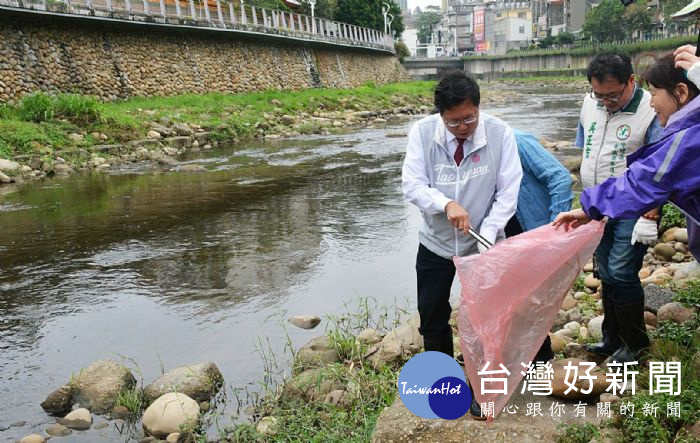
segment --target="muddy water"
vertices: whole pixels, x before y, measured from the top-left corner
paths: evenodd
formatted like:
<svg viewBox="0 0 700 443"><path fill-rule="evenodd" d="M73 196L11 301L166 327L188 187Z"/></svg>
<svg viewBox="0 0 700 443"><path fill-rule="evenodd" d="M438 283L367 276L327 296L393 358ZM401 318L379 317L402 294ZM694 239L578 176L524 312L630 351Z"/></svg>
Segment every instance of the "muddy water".
<svg viewBox="0 0 700 443"><path fill-rule="evenodd" d="M400 171L406 138L386 136L407 132L410 120L340 135L305 137L277 142L224 146L180 161L204 166L208 172L190 173L144 167L123 168L108 174L80 175L0 189L0 441L9 441L43 429L55 421L38 406L48 393L95 360L109 358L124 362L147 384L162 373L160 369L204 361L215 361L230 386L255 388L265 367L259 353L260 343L284 364L287 338L297 347L320 333L326 321L315 331L302 331L286 324L287 316L299 314L336 315L356 306L360 298L369 297L375 305L415 308L413 263L417 246L418 211L404 202L400 190ZM580 94L536 93L523 89L518 102L483 108L515 126L552 140L573 140ZM124 440L113 425L103 430L68 437L71 441ZM225 406L222 415L231 415L230 406Z"/></svg>

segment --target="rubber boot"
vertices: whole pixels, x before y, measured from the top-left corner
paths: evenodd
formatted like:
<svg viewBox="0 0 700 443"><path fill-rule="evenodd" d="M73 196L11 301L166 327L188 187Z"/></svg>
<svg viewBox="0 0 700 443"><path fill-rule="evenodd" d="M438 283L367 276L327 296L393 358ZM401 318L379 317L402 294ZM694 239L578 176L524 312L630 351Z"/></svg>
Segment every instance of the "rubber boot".
<svg viewBox="0 0 700 443"><path fill-rule="evenodd" d="M533 360L533 362L546 362L554 358L554 353L551 346L551 339L548 334Z"/></svg>
<svg viewBox="0 0 700 443"><path fill-rule="evenodd" d="M614 292L612 286L607 284L603 283L602 297L602 301L604 313L604 318L602 324L602 341L591 345L586 345L585 348L588 352L601 355L608 356L612 355L621 345L618 319L616 313L614 299Z"/></svg>
<svg viewBox="0 0 700 443"><path fill-rule="evenodd" d="M485 420L488 418L482 415L482 411L480 405L477 400L474 394L474 391L471 384L469 384L470 391L472 392L472 399L469 411L473 419L478 420Z"/></svg>
<svg viewBox="0 0 700 443"><path fill-rule="evenodd" d="M618 363L626 363L638 361L643 352L649 347L650 343L646 330L646 326L644 320L644 297L627 300L615 300L615 308L617 315L617 320L620 326L620 334L622 343L609 359Z"/></svg>

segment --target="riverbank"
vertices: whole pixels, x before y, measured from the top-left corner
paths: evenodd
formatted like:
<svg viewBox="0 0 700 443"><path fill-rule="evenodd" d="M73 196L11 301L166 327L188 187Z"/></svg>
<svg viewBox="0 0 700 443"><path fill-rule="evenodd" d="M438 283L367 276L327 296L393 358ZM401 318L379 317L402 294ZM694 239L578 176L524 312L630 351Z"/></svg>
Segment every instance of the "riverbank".
<svg viewBox="0 0 700 443"><path fill-rule="evenodd" d="M209 149L220 143L234 143L245 140L286 138L306 134L326 134L387 123L387 119L431 112L434 82L410 82L379 86L369 84L356 89L314 89L296 92L267 91L263 93L186 95L172 97L142 98L120 102L102 103L91 97L75 95L62 95L51 97L41 94L30 95L13 106L7 105L0 107L0 183L20 183L25 180L42 178L48 175L67 175L77 171L103 171L122 164L149 161L164 165L173 165L177 156L187 152ZM580 90L581 79L561 78L554 84L553 79L530 78L504 82L509 85L524 85L549 87L558 85ZM505 103L515 95L500 88L504 83L485 83L482 92L482 105Z"/></svg>

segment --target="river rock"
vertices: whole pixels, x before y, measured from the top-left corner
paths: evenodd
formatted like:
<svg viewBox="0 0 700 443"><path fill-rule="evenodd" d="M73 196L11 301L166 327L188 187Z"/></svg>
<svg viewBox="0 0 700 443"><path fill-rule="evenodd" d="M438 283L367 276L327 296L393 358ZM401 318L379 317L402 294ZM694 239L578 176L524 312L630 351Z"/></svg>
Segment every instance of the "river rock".
<svg viewBox="0 0 700 443"><path fill-rule="evenodd" d="M687 280L700 279L700 265L697 261L693 260L689 262L681 264L676 270L674 274L674 280L677 281Z"/></svg>
<svg viewBox="0 0 700 443"><path fill-rule="evenodd" d="M74 171L72 167L71 167L67 164L55 164L53 168L55 174L61 175L65 175L72 174Z"/></svg>
<svg viewBox="0 0 700 443"><path fill-rule="evenodd" d="M643 267L638 273L638 277L641 279L645 279L651 276L652 272L651 271L648 267Z"/></svg>
<svg viewBox="0 0 700 443"><path fill-rule="evenodd" d="M12 178L2 172L0 172L0 183L4 183L5 184L10 183L12 182Z"/></svg>
<svg viewBox="0 0 700 443"><path fill-rule="evenodd" d="M660 239L659 241L663 243L674 241L674 237L676 230L677 232L680 228L678 227L671 227L662 234Z"/></svg>
<svg viewBox="0 0 700 443"><path fill-rule="evenodd" d="M337 353L328 336L320 336L313 339L299 349L295 356L295 366L300 369L306 369L320 367L337 362L339 361Z"/></svg>
<svg viewBox="0 0 700 443"><path fill-rule="evenodd" d="M645 299L645 309L655 312L665 304L670 303L675 294L675 293L669 289L658 286L658 285L651 284L644 287Z"/></svg>
<svg viewBox="0 0 700 443"><path fill-rule="evenodd" d="M194 429L197 423L200 410L197 402L186 395L181 393L172 392L163 395L154 401L146 410L143 415L142 421L144 429L152 435L161 438L165 438L171 433Z"/></svg>
<svg viewBox="0 0 700 443"><path fill-rule="evenodd" d="M657 316L653 313L648 311L644 311L644 318L645 324L651 326L656 327L657 325Z"/></svg>
<svg viewBox="0 0 700 443"><path fill-rule="evenodd" d="M590 332L589 334L588 328L582 326L580 329L579 334L579 338L582 340L587 340L590 336Z"/></svg>
<svg viewBox="0 0 700 443"><path fill-rule="evenodd" d="M621 399L620 398L619 396L608 393L604 393L600 395L600 401L598 402L604 403L608 402L612 404L617 403L619 403Z"/></svg>
<svg viewBox="0 0 700 443"><path fill-rule="evenodd" d="M580 376L584 375L589 366L581 363L588 363L578 359L567 359L552 362L552 367L554 371L554 375L552 381L552 395L557 397L575 400L596 397L605 392L608 385L605 379L605 374L597 365L590 371L590 375L595 376L592 381L580 379ZM568 381L575 386L578 391L574 389L565 394L569 386L565 383L567 372L565 368L569 363L573 366L578 368L577 372L571 371L571 374L578 374L578 377L570 376ZM591 392L585 394L579 391L589 389L589 384L591 388Z"/></svg>
<svg viewBox="0 0 700 443"><path fill-rule="evenodd" d="M587 273L590 273L594 271L594 265L592 261L588 261L584 266L583 271Z"/></svg>
<svg viewBox="0 0 700 443"><path fill-rule="evenodd" d="M175 392L181 393L198 402L210 400L218 392L224 381L223 377L217 366L212 362L207 362L196 364L178 367L164 374L143 389L144 397L148 403L168 393Z"/></svg>
<svg viewBox="0 0 700 443"><path fill-rule="evenodd" d="M660 307L657 313L657 322L670 321L678 323L683 323L691 320L694 314L694 310L691 308L687 308L678 302L672 302Z"/></svg>
<svg viewBox="0 0 700 443"><path fill-rule="evenodd" d="M172 125L171 128L175 133L181 136L191 136L194 132L194 130L188 125L184 123L179 123Z"/></svg>
<svg viewBox="0 0 700 443"><path fill-rule="evenodd" d="M672 245L665 243L658 243L654 248L654 254L661 260L665 261L669 261L676 253L676 252Z"/></svg>
<svg viewBox="0 0 700 443"><path fill-rule="evenodd" d="M587 327L591 337L596 340L602 340L602 323L604 318L605 317L601 315L593 318L590 320Z"/></svg>
<svg viewBox="0 0 700 443"><path fill-rule="evenodd" d="M278 419L276 417L268 416L263 418L257 423L256 428L257 432L266 437L271 437L277 434Z"/></svg>
<svg viewBox="0 0 700 443"><path fill-rule="evenodd" d="M290 323L300 328L305 329L313 329L320 324L321 320L318 316L312 315L301 315L299 316L295 316L288 319Z"/></svg>
<svg viewBox="0 0 700 443"><path fill-rule="evenodd" d="M89 410L85 408L80 408L70 412L70 413L63 418L58 421L58 423L68 428L75 430L84 430L89 429L92 424L92 418L91 414Z"/></svg>
<svg viewBox="0 0 700 443"><path fill-rule="evenodd" d="M72 389L70 385L64 385L50 393L47 397L41 404L42 409L49 413L62 413L68 410L72 405Z"/></svg>
<svg viewBox="0 0 700 443"><path fill-rule="evenodd" d="M381 337L375 329L371 328L367 328L358 335L356 339L358 343L362 344L371 345L377 343L381 341Z"/></svg>
<svg viewBox="0 0 700 443"><path fill-rule="evenodd" d="M572 309L577 306L577 301L570 295L566 295L562 303L561 308L562 309L566 311Z"/></svg>
<svg viewBox="0 0 700 443"><path fill-rule="evenodd" d="M56 423L51 425L47 428L45 430L47 434L53 437L63 437L71 434L72 430L61 424Z"/></svg>
<svg viewBox="0 0 700 443"><path fill-rule="evenodd" d="M180 150L190 148L192 145L192 139L187 136L177 136L173 137L169 137L162 140L168 146L172 148Z"/></svg>
<svg viewBox="0 0 700 443"><path fill-rule="evenodd" d="M586 287L593 289L597 289L600 285L601 284L600 280L596 278L591 275L589 275L584 279L584 283Z"/></svg>
<svg viewBox="0 0 700 443"><path fill-rule="evenodd" d="M86 369L81 370L72 383L73 402L98 414L107 414L113 407L120 392L132 389L136 384L136 380L127 367L108 359L94 363Z"/></svg>
<svg viewBox="0 0 700 443"><path fill-rule="evenodd" d="M335 390L340 390L345 388L343 382L337 379L336 374L324 368L314 368L305 371L291 378L285 382L282 395L303 401L321 401L325 399L326 395Z"/></svg>
<svg viewBox="0 0 700 443"><path fill-rule="evenodd" d="M557 335L551 334L549 334L551 340L551 344L552 350L555 354L564 352L567 342L561 337Z"/></svg>
<svg viewBox="0 0 700 443"><path fill-rule="evenodd" d="M166 442L169 443L178 443L181 433L177 432L176 432L169 434L166 438Z"/></svg>
<svg viewBox="0 0 700 443"><path fill-rule="evenodd" d="M564 356L567 358L575 358L585 360L587 360L589 355L584 346L584 345L577 343L573 342L567 344L564 350Z"/></svg>
<svg viewBox="0 0 700 443"><path fill-rule="evenodd" d="M113 419L123 419L123 420L127 419L133 415L134 414L130 411L124 406L118 405L111 409L110 416Z"/></svg>
<svg viewBox="0 0 700 443"><path fill-rule="evenodd" d="M685 254L681 252L677 252L671 257L671 261L676 263L680 263L684 261L685 259Z"/></svg>
<svg viewBox="0 0 700 443"><path fill-rule="evenodd" d="M32 434L22 438L17 442L20 443L46 443L46 439L42 436L37 434Z"/></svg>
<svg viewBox="0 0 700 443"><path fill-rule="evenodd" d="M689 240L687 228L679 228L674 232L673 236L673 240L686 244L688 244Z"/></svg>
<svg viewBox="0 0 700 443"><path fill-rule="evenodd" d="M9 160L4 159L0 159L0 171L15 171L19 169L20 167L19 163Z"/></svg>
<svg viewBox="0 0 700 443"><path fill-rule="evenodd" d="M150 130L152 131L148 131L147 135L146 135L148 139L159 140L160 140L162 136L161 135L160 133L154 130Z"/></svg>
<svg viewBox="0 0 700 443"><path fill-rule="evenodd" d="M572 336L572 337L576 337L579 334L581 326L578 322L574 321L573 321L564 325L564 329L565 329L571 332Z"/></svg>
<svg viewBox="0 0 700 443"><path fill-rule="evenodd" d="M381 342L371 347L364 356L374 368L378 368L383 365L392 365L401 363L403 354L409 355L419 352L423 345L423 339L418 331L418 327L420 323L418 313L415 313L403 324L386 335Z"/></svg>
<svg viewBox="0 0 700 443"><path fill-rule="evenodd" d="M202 172L206 172L207 170L206 168L200 165L194 164L185 164L177 167L177 171L182 172L198 173Z"/></svg>

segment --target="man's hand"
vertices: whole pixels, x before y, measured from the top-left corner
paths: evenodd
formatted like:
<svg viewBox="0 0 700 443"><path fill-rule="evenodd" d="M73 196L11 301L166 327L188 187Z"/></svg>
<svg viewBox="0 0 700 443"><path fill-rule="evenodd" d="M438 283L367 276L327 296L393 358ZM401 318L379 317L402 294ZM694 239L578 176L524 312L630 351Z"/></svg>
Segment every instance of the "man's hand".
<svg viewBox="0 0 700 443"><path fill-rule="evenodd" d="M576 228L591 221L590 217L581 209L576 209L574 210L560 213L551 224L556 227L564 225L566 232L570 229Z"/></svg>
<svg viewBox="0 0 700 443"><path fill-rule="evenodd" d="M691 68L693 64L700 60L700 58L695 55L696 47L692 45L688 44L678 48L674 51L675 61L675 68L681 68L687 71Z"/></svg>
<svg viewBox="0 0 700 443"><path fill-rule="evenodd" d="M466 236L470 227L469 216L466 210L460 205L454 201L450 201L445 208L446 215L449 222L456 228L462 231Z"/></svg>
<svg viewBox="0 0 700 443"><path fill-rule="evenodd" d="M657 222L646 218L642 217L637 222L634 227L631 239L631 244L633 245L638 242L644 245L651 246L657 243L658 239Z"/></svg>

